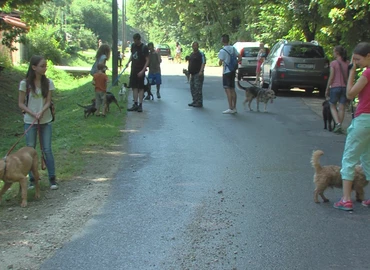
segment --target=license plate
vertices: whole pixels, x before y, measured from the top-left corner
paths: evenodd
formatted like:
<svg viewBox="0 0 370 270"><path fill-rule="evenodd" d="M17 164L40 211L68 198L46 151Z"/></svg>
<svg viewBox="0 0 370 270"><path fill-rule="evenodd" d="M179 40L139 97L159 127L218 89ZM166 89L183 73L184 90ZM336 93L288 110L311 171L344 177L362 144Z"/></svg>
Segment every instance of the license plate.
<svg viewBox="0 0 370 270"><path fill-rule="evenodd" d="M296 64L296 67L302 69L314 69L315 67L315 65L314 64L310 64L300 63L301 64Z"/></svg>

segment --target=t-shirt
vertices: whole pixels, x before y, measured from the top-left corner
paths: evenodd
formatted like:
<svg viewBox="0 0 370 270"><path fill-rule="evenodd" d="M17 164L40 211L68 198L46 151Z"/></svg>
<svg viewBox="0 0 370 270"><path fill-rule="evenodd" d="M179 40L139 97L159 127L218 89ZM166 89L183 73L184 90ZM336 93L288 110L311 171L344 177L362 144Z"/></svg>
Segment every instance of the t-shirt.
<svg viewBox="0 0 370 270"><path fill-rule="evenodd" d="M224 66L223 72L224 74L229 73L231 72L227 64L230 63L230 55L234 54L234 55L236 58L239 54L236 49L236 48L230 45L226 45L220 50L218 54L218 58L223 61L223 68Z"/></svg>
<svg viewBox="0 0 370 270"><path fill-rule="evenodd" d="M140 71L144 68L146 60L146 56L147 58L149 55L149 51L147 46L142 43L141 43L138 47L134 42L131 47L132 64L132 68L136 70L136 71Z"/></svg>
<svg viewBox="0 0 370 270"><path fill-rule="evenodd" d="M107 88L107 86L108 78L106 74L102 72L98 72L93 75L94 79L93 79L95 83L95 91L100 92L106 92Z"/></svg>
<svg viewBox="0 0 370 270"><path fill-rule="evenodd" d="M369 114L370 112L370 70L368 67L362 74L362 76L366 77L366 78L368 82L359 94L358 96L359 100L359 102L355 113L355 117L359 116L360 114L365 113Z"/></svg>
<svg viewBox="0 0 370 270"><path fill-rule="evenodd" d="M201 68L203 63L206 64L206 59L204 54L202 51L198 50L197 52L192 52L189 58L188 70L189 74L193 74L191 75L198 74L201 70Z"/></svg>
<svg viewBox="0 0 370 270"><path fill-rule="evenodd" d="M151 74L160 73L161 71L160 64L161 58L159 54L155 52L153 52L149 54L149 74Z"/></svg>
<svg viewBox="0 0 370 270"><path fill-rule="evenodd" d="M31 90L29 93L29 95L27 107L31 109L34 112L38 112L42 111L43 108L47 98L43 98L41 90L41 88L36 87L35 95ZM48 123L52 121L52 117L51 113L49 109L47 109L40 120L40 124L43 124ZM35 119L34 117L27 113L25 113L24 116L24 123L28 124L32 124ZM27 93L27 85L26 80L22 80L20 83L19 87L19 91L22 91ZM49 90L51 91L55 90L55 87L52 80L48 78L49 82Z"/></svg>
<svg viewBox="0 0 370 270"><path fill-rule="evenodd" d="M348 78L348 63L341 60L335 60L330 63L330 67L333 68L334 72L334 77L330 87L346 87L346 82ZM342 69L343 71L340 70Z"/></svg>

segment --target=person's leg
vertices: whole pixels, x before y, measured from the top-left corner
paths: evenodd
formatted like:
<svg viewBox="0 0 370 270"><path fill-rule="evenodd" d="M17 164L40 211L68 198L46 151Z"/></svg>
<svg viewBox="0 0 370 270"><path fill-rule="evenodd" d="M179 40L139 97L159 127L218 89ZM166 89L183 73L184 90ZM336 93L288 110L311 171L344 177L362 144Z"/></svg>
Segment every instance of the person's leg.
<svg viewBox="0 0 370 270"><path fill-rule="evenodd" d="M195 77L193 74L190 79L190 90L192 97L192 103L191 103L187 105L192 106L195 102L196 101L195 98Z"/></svg>
<svg viewBox="0 0 370 270"><path fill-rule="evenodd" d="M57 189L55 169L55 164L54 157L52 151L52 125L51 123L47 123L40 126L40 133L41 131L40 138L44 155L46 163L46 166L48 171L49 181L52 189Z"/></svg>
<svg viewBox="0 0 370 270"><path fill-rule="evenodd" d="M342 124L344 119L345 111L345 104L339 103L338 110L338 122L341 126Z"/></svg>
<svg viewBox="0 0 370 270"><path fill-rule="evenodd" d="M236 88L230 88L231 103L232 109L235 113L236 112L236 108L237 96L235 89Z"/></svg>
<svg viewBox="0 0 370 270"><path fill-rule="evenodd" d="M162 82L161 81L161 75L162 74L158 73L156 75L156 82L157 94L157 98L159 99L161 98L160 91L160 86Z"/></svg>
<svg viewBox="0 0 370 270"><path fill-rule="evenodd" d="M26 138L26 145L30 147L35 148L37 143L37 124L34 124L28 131L25 136ZM29 173L30 187L33 187L34 185L34 178L32 172L30 171ZM31 125L32 124L24 124L24 130L26 131Z"/></svg>
<svg viewBox="0 0 370 270"><path fill-rule="evenodd" d="M202 75L197 74L195 75L194 76L194 107L199 107L203 106L203 100L202 89L204 78L204 76Z"/></svg>
<svg viewBox="0 0 370 270"><path fill-rule="evenodd" d="M106 114L106 92L102 92L101 94L102 104L102 109L103 107L102 111L102 115L105 116Z"/></svg>
<svg viewBox="0 0 370 270"><path fill-rule="evenodd" d="M344 87L343 86L340 90L339 104L338 113L338 120L340 124L342 124L344 119L345 113L345 108L347 101L346 92L346 88Z"/></svg>
<svg viewBox="0 0 370 270"><path fill-rule="evenodd" d="M99 92L95 92L96 108L96 116L100 116L100 115L101 99L100 94Z"/></svg>

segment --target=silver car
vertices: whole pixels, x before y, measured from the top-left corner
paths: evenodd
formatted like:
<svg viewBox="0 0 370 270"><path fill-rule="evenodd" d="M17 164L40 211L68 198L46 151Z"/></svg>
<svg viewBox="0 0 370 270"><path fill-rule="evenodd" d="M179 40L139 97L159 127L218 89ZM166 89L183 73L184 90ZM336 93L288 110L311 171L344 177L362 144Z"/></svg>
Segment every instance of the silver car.
<svg viewBox="0 0 370 270"><path fill-rule="evenodd" d="M258 53L260 49L260 42L237 42L232 46L234 46L241 56L242 58L238 65L238 70L237 74L238 80L242 80L244 76L245 77L251 77L256 76L257 58Z"/></svg>
<svg viewBox="0 0 370 270"><path fill-rule="evenodd" d="M268 87L276 92L280 89L303 88L307 93L312 93L316 87L319 91L321 96L325 96L325 91L330 70L329 65L329 61L326 56L322 47L316 42L305 42L295 41L291 42L283 40L274 45L261 68L261 81L262 87Z"/></svg>

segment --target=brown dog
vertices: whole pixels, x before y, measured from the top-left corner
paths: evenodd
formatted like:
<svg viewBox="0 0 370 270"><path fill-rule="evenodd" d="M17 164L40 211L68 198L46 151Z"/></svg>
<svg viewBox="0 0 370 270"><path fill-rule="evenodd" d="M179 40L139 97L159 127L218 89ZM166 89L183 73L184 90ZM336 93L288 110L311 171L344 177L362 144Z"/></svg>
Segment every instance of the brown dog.
<svg viewBox="0 0 370 270"><path fill-rule="evenodd" d="M323 194L327 187L331 187L342 188L342 180L340 172L341 167L333 165L321 166L319 161L320 157L325 153L321 150L317 150L312 153L311 163L315 171L314 178L313 180L316 187L314 193L314 202L319 203L318 196L319 194L325 203L330 201ZM356 200L360 202L364 200L364 188L368 183L364 174L361 166L357 165L355 169L355 176L353 182L353 189L356 193Z"/></svg>
<svg viewBox="0 0 370 270"><path fill-rule="evenodd" d="M255 98L256 100L257 106L257 110L259 113L259 103L262 102L265 104L264 107L264 112L267 112L267 105L269 101L273 104L273 99L277 98L276 97L274 91L269 89L265 89L252 85L249 87L242 86L238 80L237 84L240 89L244 90L246 94L246 98L243 103L243 104L245 108L247 101L248 103L248 107L250 111L253 111L251 107L251 103Z"/></svg>
<svg viewBox="0 0 370 270"><path fill-rule="evenodd" d="M21 191L22 202L21 203L21 207L27 207L27 176L30 170L32 172L35 180L35 197L37 200L40 196L39 176L38 167L38 157L37 153L35 149L31 147L23 147L16 152L0 160L0 179L4 180L4 185L0 192L0 201L1 203L2 196L10 187L14 182L19 182Z"/></svg>

